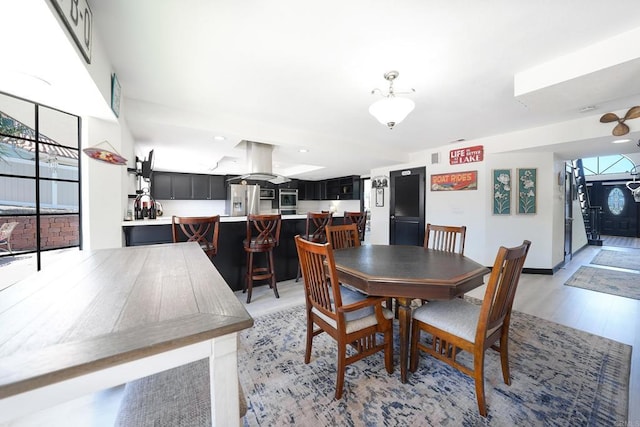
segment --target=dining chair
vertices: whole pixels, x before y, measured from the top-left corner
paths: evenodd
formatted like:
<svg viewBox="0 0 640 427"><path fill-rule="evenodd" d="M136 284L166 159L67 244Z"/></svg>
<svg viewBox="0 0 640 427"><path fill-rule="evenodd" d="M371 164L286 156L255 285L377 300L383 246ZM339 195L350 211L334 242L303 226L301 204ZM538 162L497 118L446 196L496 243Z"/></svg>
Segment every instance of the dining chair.
<svg viewBox="0 0 640 427"><path fill-rule="evenodd" d="M198 242L206 254L211 259L218 254L218 240L220 216L188 217L172 215L172 239L174 243L188 241L193 241Z"/></svg>
<svg viewBox="0 0 640 427"><path fill-rule="evenodd" d="M296 235L295 240L304 281L307 325L306 340L305 364L310 364L313 337L325 332L337 341L338 353L335 399L341 399L343 393L345 370L346 366L377 352L384 351L385 367L389 374L393 374L393 357L392 312L382 307L383 297L369 297L339 285L338 276L330 243L320 244L307 241ZM382 342L377 339L380 333L383 337ZM349 346L355 351L347 351Z"/></svg>
<svg viewBox="0 0 640 427"><path fill-rule="evenodd" d="M0 227L0 246L6 246L6 249L2 248L1 249L12 253L11 240L12 234L15 228L18 224L18 222L5 222Z"/></svg>
<svg viewBox="0 0 640 427"><path fill-rule="evenodd" d="M424 242L424 248L429 248L442 251L458 253L464 255L465 240L466 234L466 226L452 226L436 225L428 223L426 226Z"/></svg>
<svg viewBox="0 0 640 427"><path fill-rule="evenodd" d="M359 237L361 241L364 241L365 237L367 217L367 211L361 212L353 212L345 211L343 217L343 224L349 224L354 223L357 225Z"/></svg>
<svg viewBox="0 0 640 427"><path fill-rule="evenodd" d="M243 293L247 291L247 304L250 303L254 281L259 280L268 280L269 285L273 290L276 298L279 298L277 287L276 275L273 251L279 244L281 226L282 218L280 214L268 214L264 215L248 215L246 223L246 237L243 242L243 246L247 256L247 266ZM253 255L257 253L264 253L266 257L266 266L258 267L255 264L257 261Z"/></svg>
<svg viewBox="0 0 640 427"><path fill-rule="evenodd" d="M480 305L473 303L462 298L456 298L445 301L432 301L416 309L413 314L411 338L411 350L410 371L415 372L418 366L418 351L421 350L444 362L470 376L474 379L477 401L480 414L486 417L487 413L484 389L484 357L486 349L491 348L500 353L503 379L507 386L511 384L508 361L508 342L510 319L514 297L522 270L531 242L526 239L522 245L512 248L500 247L495 260L487 285L484 297ZM461 350L472 354L473 366L459 362L456 358ZM421 331L432 336L430 343L420 342Z"/></svg>
<svg viewBox="0 0 640 427"><path fill-rule="evenodd" d="M333 213L328 211L323 211L321 212L308 212L307 215L305 227L305 234L301 237L307 240L316 243L326 243L327 239L326 234L325 227L332 224ZM295 282L297 282L301 276L301 270L299 265Z"/></svg>
<svg viewBox="0 0 640 427"><path fill-rule="evenodd" d="M360 240L357 226L354 222L350 224L336 225L330 225L326 227L326 234L328 243L330 243L333 249L341 249L355 247L360 247Z"/></svg>

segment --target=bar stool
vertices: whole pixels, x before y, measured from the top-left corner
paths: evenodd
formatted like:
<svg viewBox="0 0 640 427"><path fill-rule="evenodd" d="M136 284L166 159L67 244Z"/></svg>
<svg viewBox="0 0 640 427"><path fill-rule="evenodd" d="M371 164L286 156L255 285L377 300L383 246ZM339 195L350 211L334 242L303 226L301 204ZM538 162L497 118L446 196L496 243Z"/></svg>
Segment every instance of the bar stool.
<svg viewBox="0 0 640 427"><path fill-rule="evenodd" d="M332 212L327 211L323 211L319 213L315 212L308 212L307 215L305 230L305 234L301 238L311 242L323 244L327 242L326 232L325 227L332 224ZM296 278L296 283L301 276L300 264L298 264L298 270Z"/></svg>
<svg viewBox="0 0 640 427"><path fill-rule="evenodd" d="M174 243L182 241L193 241L198 242L203 250L210 259L217 255L218 247L218 240L220 215L203 217L182 217L173 215L172 218L172 239Z"/></svg>
<svg viewBox="0 0 640 427"><path fill-rule="evenodd" d="M367 211L361 212L351 212L345 211L343 218L343 224L350 224L354 223L357 225L359 237L360 241L364 241L365 237L366 226L367 216Z"/></svg>
<svg viewBox="0 0 640 427"><path fill-rule="evenodd" d="M269 280L269 285L274 291L276 298L279 298L276 283L276 278L273 254L273 250L279 243L281 224L281 215L248 215L246 226L246 238L243 242L244 249L247 254L247 268L245 285L243 292L247 292L247 303L250 303L253 284L254 280ZM267 265L264 267L254 267L254 253L264 253L266 256Z"/></svg>

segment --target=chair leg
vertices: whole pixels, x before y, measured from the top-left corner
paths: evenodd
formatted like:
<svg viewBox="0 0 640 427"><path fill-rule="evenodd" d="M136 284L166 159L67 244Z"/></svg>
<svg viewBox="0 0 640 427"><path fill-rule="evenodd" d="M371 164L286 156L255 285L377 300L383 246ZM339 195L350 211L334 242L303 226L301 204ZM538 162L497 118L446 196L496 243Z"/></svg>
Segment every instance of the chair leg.
<svg viewBox="0 0 640 427"><path fill-rule="evenodd" d="M391 327L390 330L385 332L384 337L385 335L386 345L384 350L385 364L386 369L389 374L392 374L394 370L393 361L393 330Z"/></svg>
<svg viewBox="0 0 640 427"><path fill-rule="evenodd" d="M270 279L269 279L274 292L276 298L279 298L277 287L275 268L274 258L273 254L273 250L269 250L268 254L268 258L270 273Z"/></svg>
<svg viewBox="0 0 640 427"><path fill-rule="evenodd" d="M346 343L338 342L338 362L337 371L336 386L335 399L340 400L342 396L343 392L345 371L346 365Z"/></svg>
<svg viewBox="0 0 640 427"><path fill-rule="evenodd" d="M474 376L476 392L478 406L479 412L481 416L486 417L487 413L486 406L484 390L484 350L478 355L474 355Z"/></svg>
<svg viewBox="0 0 640 427"><path fill-rule="evenodd" d="M500 347L499 349L501 361L504 384L511 385L510 374L508 356L508 331L503 330L500 342Z"/></svg>
<svg viewBox="0 0 640 427"><path fill-rule="evenodd" d="M253 283L253 252L249 252L247 260L247 269L246 282L245 286L247 293L247 304L250 303L252 291Z"/></svg>
<svg viewBox="0 0 640 427"><path fill-rule="evenodd" d="M418 343L420 335L420 330L418 326L416 320L412 320L411 332L410 353L410 362L409 371L413 372L417 371L419 354Z"/></svg>
<svg viewBox="0 0 640 427"><path fill-rule="evenodd" d="M305 364L308 364L310 361L310 359L312 348L314 334L313 333L313 325L312 314L307 310L307 328L306 345L305 360Z"/></svg>

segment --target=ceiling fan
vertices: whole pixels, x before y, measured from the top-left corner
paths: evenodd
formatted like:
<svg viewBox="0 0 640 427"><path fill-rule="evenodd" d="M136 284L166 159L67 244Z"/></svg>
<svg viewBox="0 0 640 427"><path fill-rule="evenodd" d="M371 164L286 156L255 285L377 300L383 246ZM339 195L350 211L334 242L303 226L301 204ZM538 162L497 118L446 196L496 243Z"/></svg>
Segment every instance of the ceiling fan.
<svg viewBox="0 0 640 427"><path fill-rule="evenodd" d="M629 119L634 119L640 117L640 106L634 106L628 110L624 117L620 118L614 113L607 113L603 115L600 119L600 123L608 123L616 121L619 123L614 127L612 133L615 136L620 136L628 134L630 130L628 126L624 122Z"/></svg>

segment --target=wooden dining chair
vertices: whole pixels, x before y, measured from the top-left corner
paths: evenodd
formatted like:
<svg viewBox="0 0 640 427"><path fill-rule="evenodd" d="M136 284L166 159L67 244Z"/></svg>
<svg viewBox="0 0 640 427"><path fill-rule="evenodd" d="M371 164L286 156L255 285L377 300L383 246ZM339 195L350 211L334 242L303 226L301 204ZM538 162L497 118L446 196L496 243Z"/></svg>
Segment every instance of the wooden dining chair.
<svg viewBox="0 0 640 427"><path fill-rule="evenodd" d="M383 297L369 297L339 285L338 276L333 256L333 249L329 243L323 244L314 243L303 239L298 235L295 240L304 281L307 323L305 364L310 364L313 337L325 332L337 341L338 350L337 373L335 399L341 399L343 393L345 369L347 365L380 351L384 351L385 367L389 374L393 374L393 357L392 312L382 307ZM380 333L383 337L381 343L378 339ZM346 351L349 345L354 351Z"/></svg>
<svg viewBox="0 0 640 427"><path fill-rule="evenodd" d="M465 240L466 234L466 226L452 226L436 225L428 223L426 226L424 242L424 248L428 248L450 252L458 253L464 255Z"/></svg>
<svg viewBox="0 0 640 427"><path fill-rule="evenodd" d="M316 243L326 243L327 241L326 233L325 229L327 225L332 225L333 213L328 211L323 211L321 212L308 212L307 215L305 227L305 234L301 237L307 240ZM299 265L296 279L296 283L301 276L301 270Z"/></svg>
<svg viewBox="0 0 640 427"><path fill-rule="evenodd" d="M210 259L217 255L218 249L218 240L220 216L188 217L174 215L172 218L172 239L174 243L188 241L194 241L199 243L201 247Z"/></svg>
<svg viewBox="0 0 640 427"><path fill-rule="evenodd" d="M360 241L364 241L365 237L367 217L367 211L361 212L353 212L345 211L343 218L343 224L349 224L354 223L357 225Z"/></svg>
<svg viewBox="0 0 640 427"><path fill-rule="evenodd" d="M489 347L500 353L503 381L510 386L510 378L508 360L508 339L511 311L516 290L522 270L531 242L526 239L521 246L512 248L500 247L495 260L481 305L474 304L462 298L456 298L445 301L432 301L414 310L411 331L411 350L410 371L415 372L418 366L418 350L424 351L468 375L474 379L479 412L483 416L487 416L484 388L484 354ZM473 367L468 366L456 360L460 350L469 352L473 357ZM421 331L430 334L433 340L428 344L420 341Z"/></svg>
<svg viewBox="0 0 640 427"><path fill-rule="evenodd" d="M327 240L331 245L333 249L340 249L360 246L360 240L357 226L354 222L350 224L336 225L331 225L326 227L326 232Z"/></svg>

